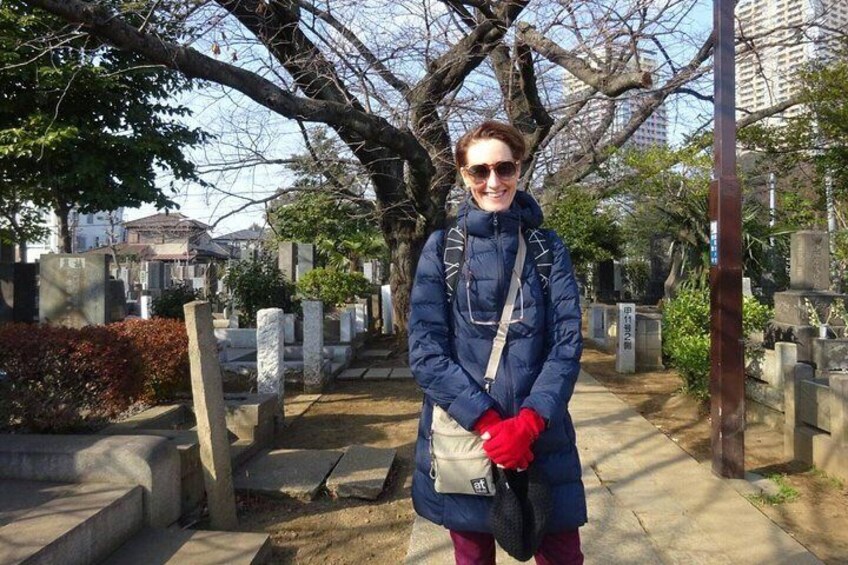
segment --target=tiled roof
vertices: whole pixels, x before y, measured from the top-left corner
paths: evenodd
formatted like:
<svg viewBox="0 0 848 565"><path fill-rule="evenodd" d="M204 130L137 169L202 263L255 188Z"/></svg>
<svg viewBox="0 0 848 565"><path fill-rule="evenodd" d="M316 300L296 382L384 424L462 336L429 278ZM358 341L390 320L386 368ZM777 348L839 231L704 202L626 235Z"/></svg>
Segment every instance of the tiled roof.
<svg viewBox="0 0 848 565"><path fill-rule="evenodd" d="M189 226L205 230L209 229L209 226L199 221L187 217L177 212L172 213L159 213L123 223L125 228L172 228L176 227Z"/></svg>

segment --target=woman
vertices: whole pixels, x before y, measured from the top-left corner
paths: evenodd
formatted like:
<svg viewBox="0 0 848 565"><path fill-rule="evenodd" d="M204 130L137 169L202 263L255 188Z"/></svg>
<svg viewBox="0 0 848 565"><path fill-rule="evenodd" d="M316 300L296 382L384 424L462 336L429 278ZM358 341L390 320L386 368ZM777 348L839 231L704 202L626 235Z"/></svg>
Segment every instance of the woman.
<svg viewBox="0 0 848 565"><path fill-rule="evenodd" d="M567 408L578 374L582 343L578 292L568 251L554 232L546 232L553 256L548 289L544 290L537 265L529 255L520 274L520 290L509 324L507 338L495 380L487 393L483 379L515 262L522 231L540 226L543 212L530 195L516 190L526 149L521 133L511 126L489 120L460 138L455 151L455 161L469 194L459 211L457 223L466 237L464 258L455 292L449 300L445 287L444 230L433 233L426 244L419 262L412 293L409 332L410 366L425 395L419 427L413 483L413 501L417 514L450 530L457 564L495 563L495 543L487 520L492 497L437 493L431 476L430 433L434 404L443 408L463 429L477 431L485 440L484 449L493 463L507 469L523 469L535 464L550 486L553 508L535 562L546 564L582 564L578 528L586 522L586 506L573 425Z"/></svg>

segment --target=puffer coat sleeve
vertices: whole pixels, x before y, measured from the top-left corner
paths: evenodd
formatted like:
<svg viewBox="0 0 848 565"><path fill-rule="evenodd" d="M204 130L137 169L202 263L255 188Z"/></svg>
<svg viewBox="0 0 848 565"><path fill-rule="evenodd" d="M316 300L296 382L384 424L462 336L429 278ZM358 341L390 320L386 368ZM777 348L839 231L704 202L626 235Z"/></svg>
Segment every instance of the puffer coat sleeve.
<svg viewBox="0 0 848 565"><path fill-rule="evenodd" d="M553 232L549 231L548 236L553 252L553 263L550 277L549 290L550 305L546 310L546 320L545 349L547 356L529 394L522 404L522 408L531 408L546 420L550 421L555 411L561 411L571 398L580 369L580 359L582 352L581 317L579 302L579 293L574 274L570 254L560 238Z"/></svg>
<svg viewBox="0 0 848 565"><path fill-rule="evenodd" d="M464 428L470 430L482 414L495 403L483 389L454 359L451 348L451 328L443 262L443 230L439 230L430 235L419 261L411 296L411 310L409 322L409 357L411 370L421 388L430 400L444 409Z"/></svg>

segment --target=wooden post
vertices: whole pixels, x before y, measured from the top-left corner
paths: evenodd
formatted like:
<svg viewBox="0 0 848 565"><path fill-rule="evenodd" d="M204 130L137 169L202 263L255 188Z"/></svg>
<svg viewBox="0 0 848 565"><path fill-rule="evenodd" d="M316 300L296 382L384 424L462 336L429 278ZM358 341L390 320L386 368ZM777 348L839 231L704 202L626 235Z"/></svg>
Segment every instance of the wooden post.
<svg viewBox="0 0 848 565"><path fill-rule="evenodd" d="M210 304L204 301L195 301L184 305L186 325L189 341L192 392L197 425L199 445L211 525L214 530L234 530L237 526L237 521L230 456L230 446L226 424L222 379L213 328Z"/></svg>
<svg viewBox="0 0 848 565"><path fill-rule="evenodd" d="M712 470L716 475L732 478L744 478L744 449L745 403L742 332L742 288L741 189L736 174L735 59L734 0L714 0L715 78L714 178L710 186L710 212L711 364L710 382L712 429Z"/></svg>

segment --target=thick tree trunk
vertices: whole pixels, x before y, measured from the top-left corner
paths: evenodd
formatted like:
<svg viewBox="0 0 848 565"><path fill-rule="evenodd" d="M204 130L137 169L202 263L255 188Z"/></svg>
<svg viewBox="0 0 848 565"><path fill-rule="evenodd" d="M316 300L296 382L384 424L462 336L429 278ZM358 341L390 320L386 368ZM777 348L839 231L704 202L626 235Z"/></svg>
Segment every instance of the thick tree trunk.
<svg viewBox="0 0 848 565"><path fill-rule="evenodd" d="M55 207L55 212L59 222L59 244L61 253L73 253L72 242L72 235L70 231L69 220L70 206L62 204Z"/></svg>

